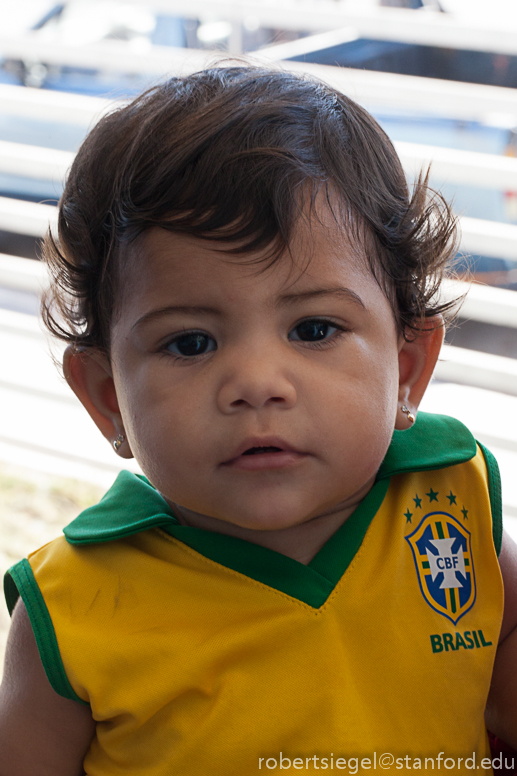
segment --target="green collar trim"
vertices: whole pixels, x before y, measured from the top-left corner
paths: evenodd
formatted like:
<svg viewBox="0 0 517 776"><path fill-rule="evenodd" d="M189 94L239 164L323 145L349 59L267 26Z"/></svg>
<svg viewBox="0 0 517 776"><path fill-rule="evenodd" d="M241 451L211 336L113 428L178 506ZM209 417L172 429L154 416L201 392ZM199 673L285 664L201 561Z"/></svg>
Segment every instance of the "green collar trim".
<svg viewBox="0 0 517 776"><path fill-rule="evenodd" d="M459 421L449 416L425 413L418 413L418 419L411 428L405 431L395 430L391 443L377 476L377 480L407 472L422 471L445 468L471 460L477 453L476 441L470 431Z"/></svg>
<svg viewBox="0 0 517 776"><path fill-rule="evenodd" d="M408 431L395 431L392 442L377 476L377 482L351 516L327 542L307 566L274 551L234 537L180 525L165 500L143 476L124 471L119 474L114 484L98 504L84 511L63 530L67 541L75 545L87 545L119 539L153 528L160 528L209 559L300 600L315 608L322 606L348 567L359 548L370 524L385 497L391 476L408 471L417 471L442 468L470 460L476 453L476 443L469 431L460 422L448 417L420 413L416 424Z"/></svg>
<svg viewBox="0 0 517 776"><path fill-rule="evenodd" d="M63 531L68 542L75 545L80 545L105 542L126 537L136 533L157 527L163 527L169 524L179 524L173 513L165 500L143 475L134 474L125 470L120 472L112 486L96 505L86 509L66 527Z"/></svg>
<svg viewBox="0 0 517 776"><path fill-rule="evenodd" d="M361 544L367 529L383 501L389 485L389 480L377 482L351 516L326 543L307 566L277 552L238 538L208 531L170 524L164 527L167 532L204 556L222 565L301 601L314 608L321 608L353 559Z"/></svg>

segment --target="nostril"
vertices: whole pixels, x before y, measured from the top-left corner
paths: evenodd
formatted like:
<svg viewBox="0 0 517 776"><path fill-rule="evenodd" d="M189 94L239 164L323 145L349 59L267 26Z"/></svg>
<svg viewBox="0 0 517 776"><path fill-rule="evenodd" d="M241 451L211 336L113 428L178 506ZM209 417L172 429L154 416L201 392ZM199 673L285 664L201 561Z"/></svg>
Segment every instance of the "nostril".
<svg viewBox="0 0 517 776"><path fill-rule="evenodd" d="M284 403L285 399L282 397L277 397L273 396L268 399L265 403L273 402L274 403ZM252 404L244 399L239 399L232 402L231 406L235 407L240 406L244 404Z"/></svg>

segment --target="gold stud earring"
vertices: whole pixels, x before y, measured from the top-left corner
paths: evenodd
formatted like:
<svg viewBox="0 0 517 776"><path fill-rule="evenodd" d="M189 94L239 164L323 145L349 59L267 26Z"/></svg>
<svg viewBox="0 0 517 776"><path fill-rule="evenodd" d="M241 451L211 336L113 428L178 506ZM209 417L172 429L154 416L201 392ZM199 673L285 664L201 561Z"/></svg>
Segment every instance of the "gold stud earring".
<svg viewBox="0 0 517 776"><path fill-rule="evenodd" d="M117 438L113 442L113 447L117 453L122 444L125 440L125 436L121 434L119 434Z"/></svg>
<svg viewBox="0 0 517 776"><path fill-rule="evenodd" d="M408 420L412 423L416 422L415 421L415 417L413 414L406 405L402 405L401 410L405 415L406 413Z"/></svg>

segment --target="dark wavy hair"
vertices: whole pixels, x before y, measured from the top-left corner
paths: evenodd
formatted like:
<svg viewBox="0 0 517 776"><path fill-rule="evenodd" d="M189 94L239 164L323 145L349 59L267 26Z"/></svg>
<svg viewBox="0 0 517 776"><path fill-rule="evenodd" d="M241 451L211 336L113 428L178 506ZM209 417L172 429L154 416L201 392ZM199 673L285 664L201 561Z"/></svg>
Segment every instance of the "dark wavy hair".
<svg viewBox="0 0 517 776"><path fill-rule="evenodd" d="M74 160L59 206L58 239L49 234L42 247L52 280L42 305L43 321L54 335L81 348L94 346L109 353L110 326L124 273L124 246L153 226L233 245L232 253L245 255L262 249L269 264L288 251L297 219L315 208L316 196L323 193L340 224L365 246L371 270L389 299L401 333L420 329L425 318L447 311L453 304L438 301L437 293L444 271L456 252L456 223L449 207L440 195L429 191L426 176L420 176L410 194L399 159L388 137L367 111L333 88L316 80L275 69L239 65L217 67L160 84L100 120L87 137Z"/></svg>

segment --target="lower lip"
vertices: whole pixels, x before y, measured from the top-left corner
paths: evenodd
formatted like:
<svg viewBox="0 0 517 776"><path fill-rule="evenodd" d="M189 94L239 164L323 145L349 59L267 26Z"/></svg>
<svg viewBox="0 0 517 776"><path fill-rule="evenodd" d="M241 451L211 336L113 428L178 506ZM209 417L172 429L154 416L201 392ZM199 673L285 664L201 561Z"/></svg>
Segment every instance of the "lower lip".
<svg viewBox="0 0 517 776"><path fill-rule="evenodd" d="M260 453L249 455L241 455L223 465L235 469L249 471L270 470L286 468L293 466L302 461L307 455L292 451L283 451L275 453Z"/></svg>

